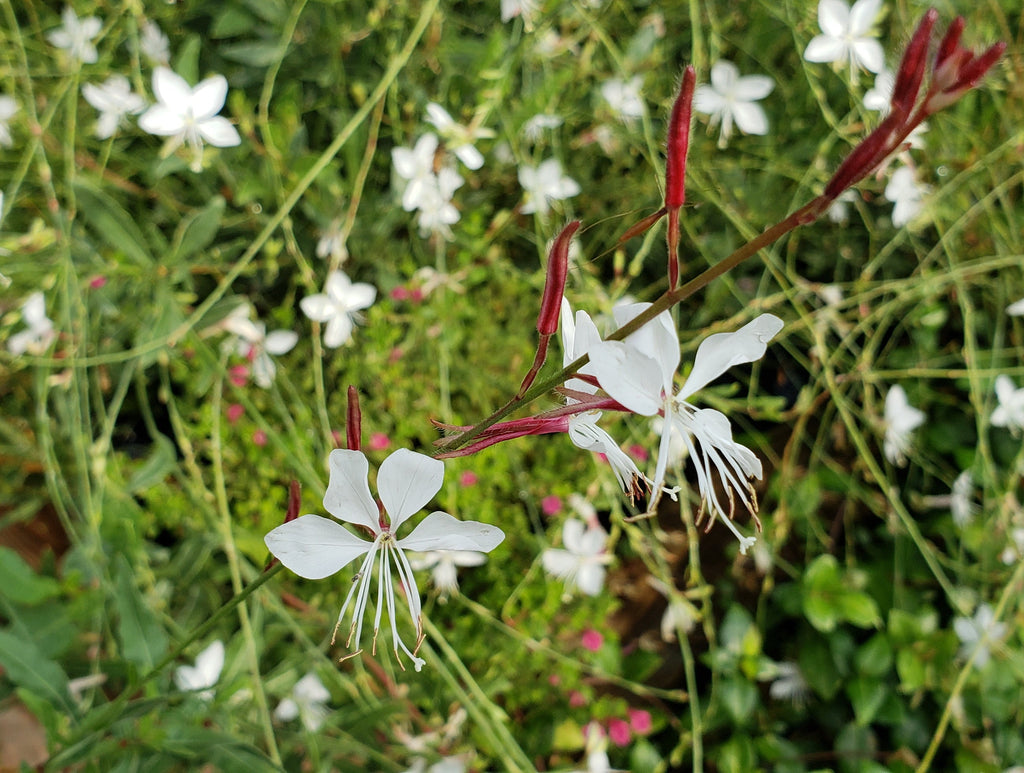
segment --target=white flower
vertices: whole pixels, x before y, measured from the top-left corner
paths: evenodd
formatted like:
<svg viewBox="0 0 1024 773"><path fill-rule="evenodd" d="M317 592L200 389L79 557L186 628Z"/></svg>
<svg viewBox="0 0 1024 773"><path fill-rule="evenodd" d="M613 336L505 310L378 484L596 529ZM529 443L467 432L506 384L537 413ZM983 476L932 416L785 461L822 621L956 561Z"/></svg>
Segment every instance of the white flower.
<svg viewBox="0 0 1024 773"><path fill-rule="evenodd" d="M55 333L52 321L46 316L45 299L43 293L37 291L29 296L21 306L22 317L28 329L11 336L8 342L8 350L15 356L28 352L35 355L43 354L55 337Z"/></svg>
<svg viewBox="0 0 1024 773"><path fill-rule="evenodd" d="M254 322L249 319L249 308L243 305L231 313L222 324L225 329L237 337L237 353L251 361L254 381L259 386L265 389L271 387L276 373L276 366L269 356L285 354L295 346L299 335L292 331L280 330L267 333L265 324L261 322Z"/></svg>
<svg viewBox="0 0 1024 773"><path fill-rule="evenodd" d="M463 178L453 169L443 166L436 175L431 175L420 189L420 196L417 202L418 215L417 220L421 236L437 234L447 239L454 238L449 226L459 221L460 216L459 211L451 202L456 190L464 183Z"/></svg>
<svg viewBox="0 0 1024 773"><path fill-rule="evenodd" d="M301 300L300 307L307 317L315 321L328 323L324 335L324 344L330 348L337 348L351 339L354 321L360 316L355 313L372 305L376 297L376 288L366 283L352 283L343 272L336 270L329 273L325 284L324 293L307 296Z"/></svg>
<svg viewBox="0 0 1024 773"><path fill-rule="evenodd" d="M563 123L563 119L557 115L549 114L538 114L533 116L525 122L522 128L522 132L525 138L531 141L536 141L544 130L553 129L559 127Z"/></svg>
<svg viewBox="0 0 1024 773"><path fill-rule="evenodd" d="M653 507L661 493L670 455L671 427L676 426L685 439L688 453L694 465L702 498L701 511L709 510L712 518L721 517L740 542L740 550L744 553L756 540L743 536L730 520L735 507L734 494L738 494L742 503L753 514L757 510L751 479L761 480L762 466L754 452L733 440L729 419L717 410L696 408L687 399L733 366L758 360L765 354L767 343L783 328L783 322L772 314L762 314L736 332L711 334L698 347L691 372L677 394L673 394L673 383L680 356L677 332L669 314L664 312L622 341L603 342L590 350L590 365L602 388L627 409L645 417L663 413L665 421L663 429L649 509ZM616 323L621 326L649 308L650 304L642 303L616 307L614 311ZM715 473L721 481L728 497L728 510L723 506L715 487Z"/></svg>
<svg viewBox="0 0 1024 773"><path fill-rule="evenodd" d="M67 49L72 58L85 63L95 63L98 58L97 51L91 40L99 34L102 27L101 21L96 17L88 17L80 20L71 7L67 5L62 14L63 25L47 34L47 40L57 48Z"/></svg>
<svg viewBox="0 0 1024 773"><path fill-rule="evenodd" d="M856 83L858 66L877 74L884 68L884 51L872 33L872 29L881 7L881 0L857 0L851 8L844 0L820 0L818 7L818 21L823 34L814 37L807 46L804 56L805 60L818 63L831 62L848 62L851 70L851 76Z"/></svg>
<svg viewBox="0 0 1024 773"><path fill-rule="evenodd" d="M502 22L507 22L516 17L521 16L527 29L531 28L532 20L532 16L536 11L538 3L537 0L501 0L500 6L501 18Z"/></svg>
<svg viewBox="0 0 1024 773"><path fill-rule="evenodd" d="M132 91L128 79L119 75L112 75L100 86L88 83L82 86L83 95L87 102L100 112L95 131L96 138L105 139L113 136L126 115L140 113L146 106L144 98Z"/></svg>
<svg viewBox="0 0 1024 773"><path fill-rule="evenodd" d="M169 40L160 29L158 25L150 20L146 20L142 25L140 43L140 52L153 64L167 66L169 62Z"/></svg>
<svg viewBox="0 0 1024 773"><path fill-rule="evenodd" d="M518 173L519 181L525 192L525 202L521 208L523 214L537 213L542 216L546 215L550 208L551 201L567 199L580 193L580 186L571 178L563 174L561 163L556 159L548 159L537 167L525 166L520 167Z"/></svg>
<svg viewBox="0 0 1024 773"><path fill-rule="evenodd" d="M460 757L449 757L443 758L437 762L429 765L426 759L421 757L415 759L411 767L404 772L407 773L465 773L467 766L466 761Z"/></svg>
<svg viewBox="0 0 1024 773"><path fill-rule="evenodd" d="M587 765L586 769L573 771L571 773L617 773L612 767L607 753L608 741L602 726L597 722L592 720L584 729L586 740L584 751Z"/></svg>
<svg viewBox="0 0 1024 773"><path fill-rule="evenodd" d="M893 385L888 391L885 399L884 414L885 433L883 447L886 458L894 465L903 466L906 462L906 455L910 449L910 437L912 432L925 421L925 413L910 405L905 391L900 385Z"/></svg>
<svg viewBox="0 0 1024 773"><path fill-rule="evenodd" d="M605 455L623 491L632 496L638 494L641 480L646 480L630 457L625 453L608 433L595 425L601 416L601 411L589 411L571 416L568 421L568 434L574 445L581 449ZM574 322L570 303L563 296L560 317L560 329L563 346L563 368L585 354L589 354L591 348L601 342L597 328L588 314L581 310L577 311ZM596 393L596 387L575 377L564 384L567 389L590 394ZM588 366L584 366L579 373L594 375ZM567 398L568 405L578 401Z"/></svg>
<svg viewBox="0 0 1024 773"><path fill-rule="evenodd" d="M1014 383L1007 375L999 375L995 381L995 388L998 404L991 416L992 426L1007 427L1016 435L1024 426L1024 388L1017 389Z"/></svg>
<svg viewBox="0 0 1024 773"><path fill-rule="evenodd" d="M583 594L594 596L599 594L603 586L606 571L604 566L611 562L611 555L604 551L609 536L600 525L586 526L583 521L573 518L565 520L562 533L564 549L545 549L542 555L542 565L549 574L564 580L566 599L577 586Z"/></svg>
<svg viewBox="0 0 1024 773"><path fill-rule="evenodd" d="M197 696L206 701L213 698L213 687L219 679L225 660L225 649L223 643L219 640L215 640L196 657L195 666L179 666L174 673L174 682L178 689L184 692L200 691Z"/></svg>
<svg viewBox="0 0 1024 773"><path fill-rule="evenodd" d="M336 218L331 223L329 227L321 232L320 238L317 243L315 250L317 257L324 259L330 258L339 263L345 262L349 256L344 235L341 230L341 218Z"/></svg>
<svg viewBox="0 0 1024 773"><path fill-rule="evenodd" d="M699 85L694 94L693 108L697 111L711 116L711 127L721 122L718 146L724 148L732 132L733 122L744 134L765 135L769 129L765 111L755 102L768 96L774 88L774 80L768 76L756 75L740 77L737 67L729 61L721 60L712 65L710 76L710 85Z"/></svg>
<svg viewBox="0 0 1024 773"><path fill-rule="evenodd" d="M8 123L11 118L18 112L19 108L16 101L10 96L0 96L0 147L12 147L13 141Z"/></svg>
<svg viewBox="0 0 1024 773"><path fill-rule="evenodd" d="M699 612L687 599L668 587L665 583L651 575L647 575L648 584L666 598L668 604L663 614L660 625L661 638L667 642L673 642L677 640L677 631L688 634L693 628L700 616Z"/></svg>
<svg viewBox="0 0 1024 773"><path fill-rule="evenodd" d="M958 475L952 486L950 498L950 508L954 522L958 527L963 528L969 523L977 509L971 500L973 485L973 479L969 470L965 470Z"/></svg>
<svg viewBox="0 0 1024 773"><path fill-rule="evenodd" d="M601 93L612 109L624 120L629 120L642 117L644 113L644 103L640 93L642 82L641 76L635 76L627 81L619 79L613 79L605 82L601 88Z"/></svg>
<svg viewBox="0 0 1024 773"><path fill-rule="evenodd" d="M463 550L490 552L505 538L500 528L475 521L460 521L446 513L435 510L402 539L396 537L403 523L428 503L440 491L444 474L443 462L402 448L381 463L376 482L385 513L381 513L367 486L368 461L362 452L338 449L330 453L330 479L324 499L324 508L337 518L369 532L374 538L367 541L333 520L308 514L279 526L265 536L266 547L288 568L305 579L321 579L336 573L351 562L365 555L339 615L335 634L354 598L355 602L346 647L359 642L369 596L371 577L377 568L377 604L373 628L373 652L385 605L391 622L393 649L401 666L400 647L411 659L418 672L425 662L415 654L423 638L420 599L413 572L404 551ZM416 641L411 651L398 635L392 562L404 589L410 616L416 628Z"/></svg>
<svg viewBox="0 0 1024 773"><path fill-rule="evenodd" d="M1011 316L1024 316L1024 298L1023 298L1007 306L1006 313Z"/></svg>
<svg viewBox="0 0 1024 773"><path fill-rule="evenodd" d="M392 162L396 175L407 181L402 196L402 206L405 211L412 211L417 208L423 195L423 188L432 185L434 175L434 158L438 145L438 137L430 132L418 139L413 148L397 147L392 149Z"/></svg>
<svg viewBox="0 0 1024 773"><path fill-rule="evenodd" d="M809 693L809 687L798 665L793 662L784 661L775 664L775 676L769 688L769 696L775 700L787 700L796 705L803 705Z"/></svg>
<svg viewBox="0 0 1024 773"><path fill-rule="evenodd" d="M984 667L990 659L988 644L994 642L998 642L1007 634L1007 624L995 621L993 611L989 605L983 603L977 609L973 618L956 617L953 623L955 631L962 644L959 653L960 658L969 659L976 651L975 664L978 668Z"/></svg>
<svg viewBox="0 0 1024 773"><path fill-rule="evenodd" d="M201 171L203 141L217 147L230 147L240 145L241 139L237 131L226 118L217 115L224 105L228 88L227 80L221 75L210 76L193 88L181 77L168 68L160 66L154 72L152 84L158 103L150 107L139 119L139 126L148 133L169 138L163 152L168 155L186 141L194 150L193 171Z"/></svg>
<svg viewBox="0 0 1024 773"><path fill-rule="evenodd" d="M1017 561L1019 558L1024 557L1024 528L1014 528L1010 534L1010 540L1012 544L1008 544L1001 553L1000 558L1005 565L1009 565Z"/></svg>
<svg viewBox="0 0 1024 773"><path fill-rule="evenodd" d="M432 102L427 105L427 121L432 124L446 141L448 147L462 163L472 170L478 170L483 166L484 158L474 145L475 140L492 137L494 133L488 130L475 127L466 127L456 123L448 112L438 104Z"/></svg>
<svg viewBox="0 0 1024 773"><path fill-rule="evenodd" d="M837 224L843 224L847 222L849 218L849 204L856 201L858 197L856 191L852 189L848 189L839 195L831 204L826 213L830 221Z"/></svg>
<svg viewBox="0 0 1024 773"><path fill-rule="evenodd" d="M894 226L901 227L912 221L923 210L923 199L929 190L928 186L921 185L916 181L914 172L912 168L905 166L897 169L893 172L884 192L885 197L894 203L892 222Z"/></svg>
<svg viewBox="0 0 1024 773"><path fill-rule="evenodd" d="M486 554L476 551L454 550L436 550L409 557L410 564L415 571L431 569L433 585L439 592L441 599L446 599L449 595L458 593L458 567L483 565L487 559Z"/></svg>
<svg viewBox="0 0 1024 773"><path fill-rule="evenodd" d="M309 732L314 732L319 729L328 712L326 704L330 698L330 694L318 676L310 671L293 686L291 696L282 700L274 711L274 717L279 721L286 722L298 717Z"/></svg>

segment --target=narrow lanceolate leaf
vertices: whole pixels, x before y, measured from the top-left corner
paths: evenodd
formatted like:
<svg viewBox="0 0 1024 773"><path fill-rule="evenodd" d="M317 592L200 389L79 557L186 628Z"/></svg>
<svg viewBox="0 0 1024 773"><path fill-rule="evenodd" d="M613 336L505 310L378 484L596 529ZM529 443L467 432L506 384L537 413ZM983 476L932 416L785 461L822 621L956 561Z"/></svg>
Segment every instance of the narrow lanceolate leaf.
<svg viewBox="0 0 1024 773"><path fill-rule="evenodd" d="M43 697L51 704L69 713L75 709L70 699L67 676L59 664L43 656L35 643L4 631L0 631L0 664L7 679L39 696Z"/></svg>
<svg viewBox="0 0 1024 773"><path fill-rule="evenodd" d="M179 227L179 239L173 255L173 260L187 260L211 244L218 232L225 207L225 199L220 196L215 196L207 206L185 219Z"/></svg>
<svg viewBox="0 0 1024 773"><path fill-rule="evenodd" d="M128 213L112 198L105 193L83 182L77 182L74 187L78 205L78 216L83 218L89 225L94 235L113 250L122 253L141 267L150 268L154 262L144 235Z"/></svg>

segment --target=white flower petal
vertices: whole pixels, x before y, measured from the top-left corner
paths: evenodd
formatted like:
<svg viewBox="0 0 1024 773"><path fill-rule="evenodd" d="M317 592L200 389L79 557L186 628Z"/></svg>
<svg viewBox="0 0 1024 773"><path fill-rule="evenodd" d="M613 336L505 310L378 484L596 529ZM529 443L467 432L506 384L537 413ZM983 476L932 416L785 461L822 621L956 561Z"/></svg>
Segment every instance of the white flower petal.
<svg viewBox="0 0 1024 773"><path fill-rule="evenodd" d="M197 123L196 128L201 137L209 144L216 147L235 147L241 143L241 138L237 131L228 119L220 116L214 116Z"/></svg>
<svg viewBox="0 0 1024 773"><path fill-rule="evenodd" d="M840 37L848 30L850 18L850 8L844 0L820 0L818 7L818 22L822 32L831 37Z"/></svg>
<svg viewBox="0 0 1024 773"><path fill-rule="evenodd" d="M192 90L184 79L172 70L162 66L156 68L153 75L152 84L154 93L161 104L167 108L183 114L190 107L192 99Z"/></svg>
<svg viewBox="0 0 1024 773"><path fill-rule="evenodd" d="M729 368L739 364L756 361L765 355L767 344L783 327L782 320L771 314L762 314L735 332L714 334L702 341L695 356L694 367L678 396L678 400L684 400L726 372Z"/></svg>
<svg viewBox="0 0 1024 773"><path fill-rule="evenodd" d="M380 466L377 481L378 492L389 517L393 533L397 532L402 523L425 506L442 488L444 473L444 462L407 449L399 449L386 458Z"/></svg>
<svg viewBox="0 0 1024 773"><path fill-rule="evenodd" d="M606 571L603 565L595 562L590 562L581 566L576 576L576 584L580 591L587 595L594 596L599 595L603 587Z"/></svg>
<svg viewBox="0 0 1024 773"><path fill-rule="evenodd" d="M732 107L733 117L738 128L746 134L761 136L766 135L768 131L768 121L765 112L759 105L748 103L737 103Z"/></svg>
<svg viewBox="0 0 1024 773"><path fill-rule="evenodd" d="M436 511L429 515L415 527L409 535L397 542L404 550L427 551L433 550L456 551L467 551L472 558L473 563L464 563L461 565L475 565L485 561L479 554L489 552L502 542L505 536L503 531L495 526L474 521L461 521L444 512Z"/></svg>
<svg viewBox="0 0 1024 773"><path fill-rule="evenodd" d="M224 106L228 89L228 84L225 76L217 74L202 81L194 88L190 90L190 106L194 119L198 122L202 122L216 115Z"/></svg>
<svg viewBox="0 0 1024 773"><path fill-rule="evenodd" d="M300 302L300 307L303 312L309 319L320 322L326 321L334 315L335 305L333 301L325 294L316 294L304 297Z"/></svg>
<svg viewBox="0 0 1024 773"><path fill-rule="evenodd" d="M274 529L265 536L264 540L270 552L295 574L307 579L320 579L332 575L370 549L373 543L360 539L336 522L316 515L304 515Z"/></svg>
<svg viewBox="0 0 1024 773"><path fill-rule="evenodd" d="M275 355L279 355L284 354L291 350L298 343L298 334L292 331L287 331L282 330L272 332L265 337L264 348L267 353Z"/></svg>
<svg viewBox="0 0 1024 773"><path fill-rule="evenodd" d="M184 131L186 127L185 121L180 113L162 104L150 106L139 118L139 127L147 133L159 136L174 136Z"/></svg>
<svg viewBox="0 0 1024 773"><path fill-rule="evenodd" d="M363 452L345 449L334 449L329 456L329 482L323 501L324 508L338 519L365 527L375 534L380 533L379 510L370 492L368 484L368 461Z"/></svg>
<svg viewBox="0 0 1024 773"><path fill-rule="evenodd" d="M649 416L657 414L663 404L662 393L663 375L658 362L621 341L601 342L590 351L590 364L594 374L603 389L615 400L634 413Z"/></svg>
<svg viewBox="0 0 1024 773"><path fill-rule="evenodd" d="M328 320L326 328L324 332L324 344L329 348L336 348L348 342L351 338L353 328L353 324L350 318L347 314L336 314Z"/></svg>
<svg viewBox="0 0 1024 773"><path fill-rule="evenodd" d="M850 10L848 22L849 32L855 36L863 36L869 33L881 9L881 0L857 0Z"/></svg>
<svg viewBox="0 0 1024 773"><path fill-rule="evenodd" d="M840 61L844 58L847 48L843 41L834 37L822 35L812 39L805 50L804 59L809 62L816 63L824 63Z"/></svg>

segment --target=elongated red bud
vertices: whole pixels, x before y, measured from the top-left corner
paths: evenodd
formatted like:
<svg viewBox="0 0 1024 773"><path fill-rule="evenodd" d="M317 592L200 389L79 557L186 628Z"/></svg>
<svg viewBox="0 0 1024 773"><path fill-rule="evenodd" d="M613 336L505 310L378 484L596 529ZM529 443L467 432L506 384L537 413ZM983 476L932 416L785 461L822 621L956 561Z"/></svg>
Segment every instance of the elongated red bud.
<svg viewBox="0 0 1024 773"><path fill-rule="evenodd" d="M674 208L680 208L685 202L685 172L687 160L693 101L696 81L696 74L693 66L689 65L685 68L679 91L671 112L667 138L665 208L670 211Z"/></svg>
<svg viewBox="0 0 1024 773"><path fill-rule="evenodd" d="M841 164L825 188L824 194L830 200L835 199L845 190L866 176L891 152L890 141L894 132L898 131L907 117L903 112L893 112L859 144Z"/></svg>
<svg viewBox="0 0 1024 773"><path fill-rule="evenodd" d="M966 22L963 16L957 16L949 26L939 45L933 70L938 72L951 56L960 49L960 40L965 27Z"/></svg>
<svg viewBox="0 0 1024 773"><path fill-rule="evenodd" d="M284 523L287 523L297 518L301 504L300 493L300 485L298 480L292 478L289 488L289 495L288 506Z"/></svg>
<svg viewBox="0 0 1024 773"><path fill-rule="evenodd" d="M358 392L354 385L349 385L347 393L347 419L346 423L347 445L347 449L358 451L361 449L361 413Z"/></svg>
<svg viewBox="0 0 1024 773"><path fill-rule="evenodd" d="M938 18L938 11L932 7L924 15L904 53L895 81L891 102L893 110L909 114L917 100L927 67L928 48L933 28Z"/></svg>
<svg viewBox="0 0 1024 773"><path fill-rule="evenodd" d="M537 324L537 330L542 335L552 335L557 331L563 295L568 272L568 259L571 240L581 224L577 219L566 225L555 239L549 253L546 277Z"/></svg>

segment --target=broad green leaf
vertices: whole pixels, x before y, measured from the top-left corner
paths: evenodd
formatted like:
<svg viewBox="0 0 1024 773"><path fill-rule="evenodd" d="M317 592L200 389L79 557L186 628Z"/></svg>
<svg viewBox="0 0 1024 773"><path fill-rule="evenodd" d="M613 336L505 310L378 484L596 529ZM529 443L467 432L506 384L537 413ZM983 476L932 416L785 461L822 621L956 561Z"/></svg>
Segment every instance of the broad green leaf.
<svg viewBox="0 0 1024 773"><path fill-rule="evenodd" d="M893 662L893 652L887 637L884 633L878 633L858 649L856 660L857 669L860 673L871 676L880 676L889 670Z"/></svg>
<svg viewBox="0 0 1024 773"><path fill-rule="evenodd" d="M35 605L58 594L60 589L57 581L52 578L37 575L32 569L14 550L0 546L0 585L6 598L13 603L27 605Z"/></svg>
<svg viewBox="0 0 1024 773"><path fill-rule="evenodd" d="M78 206L78 216L86 221L95 235L114 251L122 253L139 266L146 268L152 267L154 261L143 233L129 215L115 200L105 193L80 180L74 185Z"/></svg>
<svg viewBox="0 0 1024 773"><path fill-rule="evenodd" d="M0 630L0 665L4 670L6 678L15 684L35 693L57 707L67 712L73 712L74 708L68 691L67 676L59 664L44 657L33 642Z"/></svg>
<svg viewBox="0 0 1024 773"><path fill-rule="evenodd" d="M864 592L847 592L837 598L838 613L842 619L862 628L877 627L881 625L881 617L877 605L873 599Z"/></svg>
<svg viewBox="0 0 1024 773"><path fill-rule="evenodd" d="M116 579L115 602L119 618L118 623L118 634L125 659L144 669L151 668L164 654L167 648L167 636L149 605L134 582L134 574L123 555L118 555L114 562Z"/></svg>
<svg viewBox="0 0 1024 773"><path fill-rule="evenodd" d="M177 245L170 261L186 260L207 247L214 239L218 233L225 206L225 199L220 196L214 196L210 202L202 209L183 220L178 230L181 239L176 237Z"/></svg>
<svg viewBox="0 0 1024 773"><path fill-rule="evenodd" d="M886 698L888 693L888 687L885 681L868 677L857 677L847 684L846 691L853 707L856 720L860 725L865 726L871 724Z"/></svg>
<svg viewBox="0 0 1024 773"><path fill-rule="evenodd" d="M266 67L278 61L281 56L281 49L279 43L275 41L268 41L264 42L247 42L220 46L220 53L227 59L255 67Z"/></svg>
<svg viewBox="0 0 1024 773"><path fill-rule="evenodd" d="M756 707L759 695L756 687L750 682L742 678L735 677L724 680L719 690L719 698L737 725L745 723Z"/></svg>

